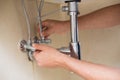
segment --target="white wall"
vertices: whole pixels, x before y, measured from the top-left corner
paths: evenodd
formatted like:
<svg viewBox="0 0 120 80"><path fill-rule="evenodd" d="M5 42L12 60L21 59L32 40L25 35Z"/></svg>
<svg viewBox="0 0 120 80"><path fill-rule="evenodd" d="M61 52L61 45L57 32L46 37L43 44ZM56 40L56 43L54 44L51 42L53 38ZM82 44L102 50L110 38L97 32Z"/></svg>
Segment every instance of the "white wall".
<svg viewBox="0 0 120 80"><path fill-rule="evenodd" d="M23 39L27 39L27 28L23 12L21 5L21 4L20 0L0 0L0 80L65 80L69 79L69 75L68 74L69 72L62 69L46 69L40 68L35 64L32 65L32 63L28 61L26 54L22 53L19 49L18 42ZM35 20L33 13L35 14L33 11L31 14L32 24L33 27ZM31 5L31 10L33 10L34 6ZM57 5L53 6L56 7L57 7ZM34 72L33 69L33 65L34 67ZM32 4L32 2L29 3Z"/></svg>
<svg viewBox="0 0 120 80"><path fill-rule="evenodd" d="M3 80L26 80L30 79L28 80L33 80L32 77L33 79L32 67L31 63L26 60L26 58L23 53L20 52L18 48L18 44L19 40L21 40L23 37L23 33L26 37L26 35L22 29L24 27L22 23L20 22L19 18L20 17L23 17L21 16L22 15L18 16L18 14L16 10L17 5L16 7L14 0L13 2L13 0L1 0L0 3L0 38L1 36L0 41L0 79Z"/></svg>
<svg viewBox="0 0 120 80"><path fill-rule="evenodd" d="M82 80L78 75L72 74L68 71L63 69L50 69L42 68L38 67L35 63L32 66L32 63L27 60L27 56L19 50L18 43L19 41L23 39L27 39L27 29L25 20L20 0L0 0L0 55L0 80ZM88 61L95 63L105 64L106 65L116 67L120 67L120 48L120 27L118 24L118 26L111 28L107 29L91 30L86 30L80 31L80 36L79 34L81 45L81 47L82 59ZM82 1L79 6L81 6L79 8L82 16L87 13L88 13L103 7L118 3L120 3L120 0L82 0ZM67 33L64 35L53 34L50 38L52 39L52 43L50 45L54 47L68 46L70 40L69 35L69 33ZM46 19L58 19L63 20L68 19L68 18L65 13L58 12L53 15L50 15L43 18ZM46 3L46 7L44 8L43 13L44 14L52 10L58 9L63 4L59 5L61 4ZM34 26L36 21L35 14L36 16L35 11L32 11L35 7L31 1L33 0L29 0L29 1L31 5L30 7L29 5L30 10L31 20L33 32L34 32ZM33 67L34 65L34 70L33 72ZM34 35L34 34L35 33L31 34Z"/></svg>

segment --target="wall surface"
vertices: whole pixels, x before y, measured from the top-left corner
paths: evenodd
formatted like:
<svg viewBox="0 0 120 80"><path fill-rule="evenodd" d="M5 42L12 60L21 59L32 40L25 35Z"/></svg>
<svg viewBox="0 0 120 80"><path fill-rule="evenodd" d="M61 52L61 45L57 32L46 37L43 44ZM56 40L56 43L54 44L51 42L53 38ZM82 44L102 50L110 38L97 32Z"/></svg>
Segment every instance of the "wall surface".
<svg viewBox="0 0 120 80"><path fill-rule="evenodd" d="M23 25L25 25L24 21L23 16L19 15L18 11L17 13L17 9L16 7L20 6L16 4L15 0L0 0L0 38L1 36L0 41L0 66L1 64L0 69L0 80L33 80L32 65L31 63L26 60L26 58L23 53L22 54L20 50L19 52L18 43L22 38L26 37L26 32L25 34L26 28L25 29ZM23 20L22 22L20 21Z"/></svg>
<svg viewBox="0 0 120 80"><path fill-rule="evenodd" d="M68 74L69 72L62 69L48 69L40 68L34 63L33 65L32 63L28 61L26 54L22 53L19 49L19 48L18 44L20 40L25 39L27 39L27 28L25 18L23 12L23 10L21 4L21 0L0 0L0 80L65 80L70 79ZM35 13L34 7L35 9L35 7L31 1L35 1L33 0L28 0L29 4L30 5L26 4L31 8L29 10L28 8L29 15L30 13L30 18L32 29L35 24L36 18L34 17ZM59 7L58 5L49 6L51 5L49 4L45 5L48 6L46 7L51 6L48 8L51 9ZM34 35L33 33L32 35ZM55 17L54 18L55 20Z"/></svg>
<svg viewBox="0 0 120 80"><path fill-rule="evenodd" d="M26 55L19 50L19 46L18 45L19 41L23 39L27 39L27 28L26 24L25 19L21 5L21 1L19 0L0 0L0 55L0 80L83 80L83 79L75 74L63 69L55 69L41 68L39 67L34 63L29 62ZM82 59L88 61L95 63L104 64L110 66L116 67L120 67L120 48L120 27L119 25L108 29L90 30L80 30L79 34L81 46ZM120 3L120 0L82 0L82 1L79 5L79 10L81 14L82 15L83 15L101 8L104 7L115 4ZM67 33L63 35L54 34L49 38L53 41L50 45L57 48L59 47L68 46L70 40L69 33ZM34 28L34 26L36 22L36 16L35 18L36 13L35 6L33 2L35 0L28 0L29 3L27 3L28 11L29 12L32 32L32 36L35 35ZM51 15L43 16L43 20L47 19L51 19L62 20L68 19L68 16L66 16L66 13L61 13L63 12L59 11ZM63 4L45 3L45 6L42 14L46 14L51 11L59 9L61 5L65 5Z"/></svg>

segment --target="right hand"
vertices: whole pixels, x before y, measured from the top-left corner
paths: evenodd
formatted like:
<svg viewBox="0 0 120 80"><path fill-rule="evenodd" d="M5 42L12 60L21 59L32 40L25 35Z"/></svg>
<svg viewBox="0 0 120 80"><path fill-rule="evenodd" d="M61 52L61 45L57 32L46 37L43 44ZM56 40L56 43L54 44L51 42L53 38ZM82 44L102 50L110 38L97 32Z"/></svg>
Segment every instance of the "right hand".
<svg viewBox="0 0 120 80"><path fill-rule="evenodd" d="M57 50L49 46L42 44L33 44L33 46L37 51L34 52L33 55L35 59L40 67L52 67L50 68L59 67L64 67L65 65L66 60L69 56L66 55L61 53Z"/></svg>
<svg viewBox="0 0 120 80"><path fill-rule="evenodd" d="M42 22L42 24L43 28L47 28L43 31L43 34L46 38L47 37L54 33L58 33L59 34L64 33L68 31L69 31L70 27L69 25L69 21L64 21L50 20L46 20Z"/></svg>

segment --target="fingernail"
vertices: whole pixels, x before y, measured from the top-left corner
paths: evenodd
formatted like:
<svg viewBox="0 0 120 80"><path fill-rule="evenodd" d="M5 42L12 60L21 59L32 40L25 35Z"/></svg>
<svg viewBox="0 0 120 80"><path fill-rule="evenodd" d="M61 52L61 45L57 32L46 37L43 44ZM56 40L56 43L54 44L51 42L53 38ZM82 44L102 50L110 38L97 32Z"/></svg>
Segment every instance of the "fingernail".
<svg viewBox="0 0 120 80"><path fill-rule="evenodd" d="M35 47L35 44L32 44L33 47Z"/></svg>

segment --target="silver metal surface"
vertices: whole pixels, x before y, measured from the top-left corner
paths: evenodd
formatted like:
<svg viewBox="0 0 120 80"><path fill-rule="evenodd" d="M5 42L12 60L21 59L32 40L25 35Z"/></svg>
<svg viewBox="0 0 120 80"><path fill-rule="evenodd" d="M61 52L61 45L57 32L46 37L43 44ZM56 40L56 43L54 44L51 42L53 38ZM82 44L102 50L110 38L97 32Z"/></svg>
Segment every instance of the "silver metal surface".
<svg viewBox="0 0 120 80"><path fill-rule="evenodd" d="M69 10L68 14L70 15L71 27L71 42L76 43L74 42L78 42L78 24L77 19L78 11L77 6L77 2L69 2L68 6L69 4Z"/></svg>
<svg viewBox="0 0 120 80"><path fill-rule="evenodd" d="M58 49L56 49L63 53L70 53L70 49L67 47L63 47Z"/></svg>
<svg viewBox="0 0 120 80"><path fill-rule="evenodd" d="M41 14L44 3L44 0L41 0L38 6L38 1L36 0L37 11L38 13L38 17L39 29L40 33L39 31L39 35L42 41L43 40L45 39L42 33L43 29L42 28L42 18Z"/></svg>
<svg viewBox="0 0 120 80"><path fill-rule="evenodd" d="M32 61L33 61L33 55L32 55L35 50L31 45L32 45L31 36L31 29L29 17L26 10L25 4L25 0L20 0L22 1L22 5L24 13L26 20L28 31L28 37L27 41L23 40L20 42L20 50L26 53L27 53L28 57L29 60Z"/></svg>
<svg viewBox="0 0 120 80"><path fill-rule="evenodd" d="M64 47L58 49L59 51L63 53L71 56L72 57L80 59L80 46L78 38L78 24L77 20L78 10L77 0L74 1L74 0L66 2L68 3L68 6L67 6L63 8L65 10L63 11L68 11L68 15L70 15L70 21L71 37L71 41L68 48ZM26 21L28 25L29 39L27 41L23 40L20 42L20 47L21 51L26 52L28 56L28 59L31 61L33 61L33 52L37 50L32 47L32 43L37 43L38 44L45 43L49 43L52 41L48 39L47 38L46 40L42 34L42 29L41 14L41 10L43 8L40 8L40 5L38 9L38 4L37 6L39 13L38 17L39 15L40 34L40 38L36 37L33 39L33 42L31 40L30 26L28 16L26 12L25 6L24 4L24 0L21 1L23 1L22 5L23 3L23 7L26 18Z"/></svg>
<svg viewBox="0 0 120 80"><path fill-rule="evenodd" d="M32 61L33 61L33 53L36 49L31 46L31 44L32 46L31 41L27 41L23 40L20 42L20 50L23 52L27 53L28 57L29 60Z"/></svg>
<svg viewBox="0 0 120 80"><path fill-rule="evenodd" d="M75 58L81 59L80 50L80 46L79 42L77 43L78 42L74 43L70 43L70 46L71 56Z"/></svg>
<svg viewBox="0 0 120 80"><path fill-rule="evenodd" d="M44 5L44 0L41 0L38 5L38 1L36 0L37 12L38 12L38 23L39 23L39 38L37 38L37 40L35 40L36 42L34 42L40 44L40 43L47 43L47 44L50 43L51 41L50 39L45 39L44 35L42 33L44 29L43 29L43 27L42 27L42 15L41 15L41 12L42 12L43 6ZM40 39L39 39L40 38Z"/></svg>
<svg viewBox="0 0 120 80"><path fill-rule="evenodd" d="M78 6L77 2L69 2L68 4L69 8L69 12L71 24L71 38L70 49L72 54L70 55L73 57L78 57L76 58L80 59L80 46L78 38L78 22L77 18L78 14Z"/></svg>
<svg viewBox="0 0 120 80"><path fill-rule="evenodd" d="M51 43L51 40L49 39L39 39L39 38L35 36L33 40L35 44L36 43L39 44L45 43L46 44Z"/></svg>
<svg viewBox="0 0 120 80"><path fill-rule="evenodd" d="M21 0L24 13L26 20L28 31L28 40L32 39L31 38L31 33L30 24L29 17L26 10L25 4L25 0Z"/></svg>
<svg viewBox="0 0 120 80"><path fill-rule="evenodd" d="M68 7L64 6L66 7L63 7L63 10L66 11L68 10L68 15L70 15L70 25L71 33L70 31L71 37L71 41L69 45L69 48L66 49L62 48L64 49L60 48L59 50L60 52L69 54L70 56L76 58L80 59L80 46L78 38L78 24L77 17L79 12L78 11L78 7L77 0L73 1L75 0L72 0L67 2L68 3Z"/></svg>
<svg viewBox="0 0 120 80"><path fill-rule="evenodd" d="M62 6L62 11L64 11L64 12L69 10L68 6Z"/></svg>
<svg viewBox="0 0 120 80"><path fill-rule="evenodd" d="M40 37L35 39L34 38L32 43L31 36L31 29L29 17L26 10L25 4L25 0L21 0L24 13L26 20L28 31L28 37L27 41L23 40L20 42L20 50L26 53L27 53L28 57L29 60L32 61L33 61L33 53L35 50L32 46L33 41L35 43L41 44L42 43L49 43L52 41L48 39L45 39L42 33L43 30L42 27L41 13L44 1L45 0L41 0L39 5L37 4L37 0L36 0L36 4L38 12L38 16L37 17L39 16L39 25L40 33L39 31L40 36L39 34Z"/></svg>

